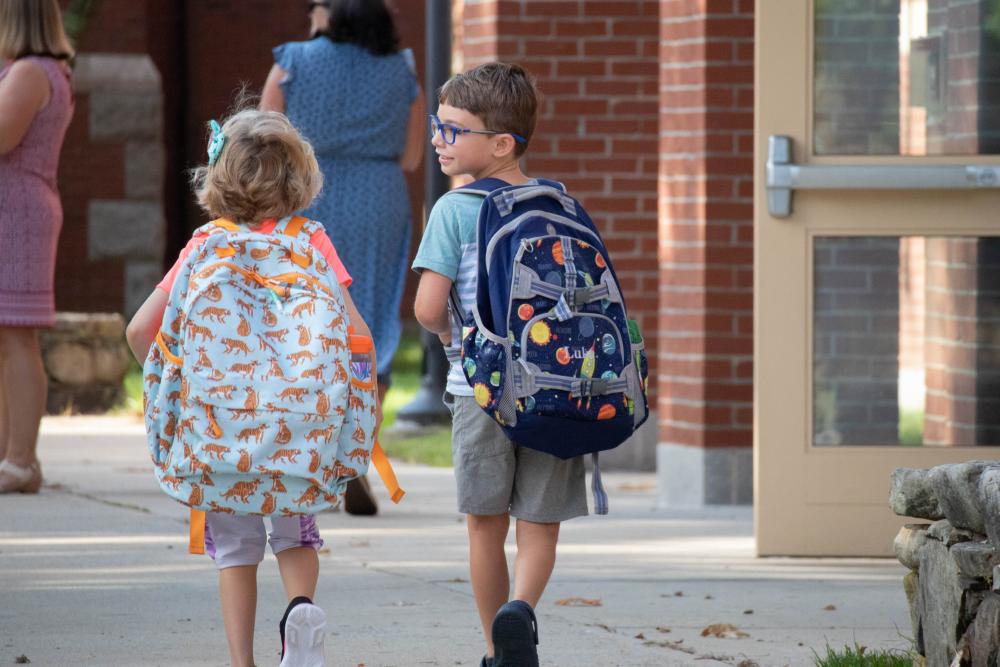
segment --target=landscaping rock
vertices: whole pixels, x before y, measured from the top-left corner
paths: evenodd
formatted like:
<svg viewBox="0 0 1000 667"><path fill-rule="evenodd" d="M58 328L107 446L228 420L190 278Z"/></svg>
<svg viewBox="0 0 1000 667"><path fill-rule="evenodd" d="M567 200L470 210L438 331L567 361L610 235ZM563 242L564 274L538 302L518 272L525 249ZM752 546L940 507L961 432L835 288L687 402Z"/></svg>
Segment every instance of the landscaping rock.
<svg viewBox="0 0 1000 667"><path fill-rule="evenodd" d="M894 551L898 560L911 570L917 570L919 566L919 550L926 542L928 538L927 531L930 526L929 524L906 524L899 531L894 540Z"/></svg>
<svg viewBox="0 0 1000 667"><path fill-rule="evenodd" d="M933 523L927 531L928 537L935 539L943 543L949 547L958 543L974 539L974 534L970 531L954 527L948 520L943 520Z"/></svg>
<svg viewBox="0 0 1000 667"><path fill-rule="evenodd" d="M997 667L1000 654L1000 595L993 593L988 593L979 606L975 620L970 627L967 633L969 640L968 644L971 651L971 667Z"/></svg>
<svg viewBox="0 0 1000 667"><path fill-rule="evenodd" d="M951 549L951 553L962 575L974 579L992 579L993 568L1000 563L1000 555L989 542L980 542L968 541L956 544Z"/></svg>
<svg viewBox="0 0 1000 667"><path fill-rule="evenodd" d="M983 469L978 482L978 496L985 528L985 532L994 546L1000 547L1000 462L994 462L998 464Z"/></svg>
<svg viewBox="0 0 1000 667"><path fill-rule="evenodd" d="M923 653L923 633L920 614L919 597L919 575L917 571L913 570L904 576L903 583L910 613L913 636L918 653Z"/></svg>
<svg viewBox="0 0 1000 667"><path fill-rule="evenodd" d="M928 469L898 468L892 472L889 501L892 510L898 515L925 519L935 521L945 517L930 481Z"/></svg>
<svg viewBox="0 0 1000 667"><path fill-rule="evenodd" d="M919 565L919 588L918 607L926 658L928 667L949 667L957 649L959 621L963 595L963 590L959 583L959 573L957 565L944 544L929 539L920 552Z"/></svg>
<svg viewBox="0 0 1000 667"><path fill-rule="evenodd" d="M984 469L997 463L992 461L970 461L964 463L940 465L929 470L930 482L944 515L953 526L970 530L982 534L986 533L980 505L978 486L979 478Z"/></svg>

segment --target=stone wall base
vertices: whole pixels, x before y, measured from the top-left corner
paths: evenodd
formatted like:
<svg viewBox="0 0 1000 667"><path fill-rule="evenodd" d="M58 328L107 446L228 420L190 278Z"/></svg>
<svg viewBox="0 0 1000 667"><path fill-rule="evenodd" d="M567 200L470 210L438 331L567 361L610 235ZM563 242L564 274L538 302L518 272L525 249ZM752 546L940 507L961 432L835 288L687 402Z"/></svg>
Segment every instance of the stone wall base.
<svg viewBox="0 0 1000 667"><path fill-rule="evenodd" d="M40 337L44 364L49 380L47 410L49 414L78 413L104 413L121 401L123 394L123 380L131 362L131 356L124 338L125 322L120 314L57 313L55 327L42 332Z"/></svg>
<svg viewBox="0 0 1000 667"><path fill-rule="evenodd" d="M752 447L729 447L707 448L661 443L656 448L657 473L660 505L666 507L697 507L709 505L750 505L753 501L753 464Z"/></svg>

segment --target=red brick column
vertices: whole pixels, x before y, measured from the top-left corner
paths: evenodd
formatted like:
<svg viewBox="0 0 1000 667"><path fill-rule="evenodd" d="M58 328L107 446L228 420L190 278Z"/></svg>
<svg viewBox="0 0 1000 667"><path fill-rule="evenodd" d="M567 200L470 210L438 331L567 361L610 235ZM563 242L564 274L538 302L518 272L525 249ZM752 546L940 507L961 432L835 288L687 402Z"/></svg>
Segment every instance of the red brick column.
<svg viewBox="0 0 1000 667"><path fill-rule="evenodd" d="M748 503L752 501L752 331L753 323L752 238L753 61L754 3L750 0L719 2L660 0L659 332L658 465L663 502L673 505Z"/></svg>
<svg viewBox="0 0 1000 667"><path fill-rule="evenodd" d="M539 124L524 164L528 174L562 180L592 215L609 249L627 298L630 315L638 320L650 352L652 409L656 404L659 337L656 316L658 304L657 230L658 34L658 2L654 0L467 0L454 6L461 33L454 60L461 70L494 60L519 63L536 75L543 98ZM604 462L653 470L656 433L652 418L632 443L602 458Z"/></svg>

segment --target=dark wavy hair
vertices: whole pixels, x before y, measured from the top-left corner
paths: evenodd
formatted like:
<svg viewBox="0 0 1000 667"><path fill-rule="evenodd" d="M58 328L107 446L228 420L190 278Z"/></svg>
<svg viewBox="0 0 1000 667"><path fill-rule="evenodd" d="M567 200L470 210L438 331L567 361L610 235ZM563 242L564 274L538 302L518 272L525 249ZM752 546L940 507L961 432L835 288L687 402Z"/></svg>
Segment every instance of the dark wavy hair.
<svg viewBox="0 0 1000 667"><path fill-rule="evenodd" d="M398 52L399 46L399 35L391 13L384 0L332 0L330 4L330 15L329 28L316 35L328 38L332 41L356 44L376 56L387 55Z"/></svg>

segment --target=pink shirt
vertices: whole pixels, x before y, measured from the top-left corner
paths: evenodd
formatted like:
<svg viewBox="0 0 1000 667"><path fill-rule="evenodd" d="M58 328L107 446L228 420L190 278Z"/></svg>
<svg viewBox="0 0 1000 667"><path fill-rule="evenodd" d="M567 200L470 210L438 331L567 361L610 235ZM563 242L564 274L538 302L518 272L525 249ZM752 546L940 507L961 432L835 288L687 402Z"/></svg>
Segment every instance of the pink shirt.
<svg viewBox="0 0 1000 667"><path fill-rule="evenodd" d="M330 238L323 230L319 230L310 237L310 243L327 261L343 288L349 287L352 281L350 276L340 260ZM160 289L169 294L181 265L191 252L208 238L208 234L200 234L192 237L181 252L177 260L157 286ZM275 219L264 221L255 231L266 234L271 234L278 223Z"/></svg>

